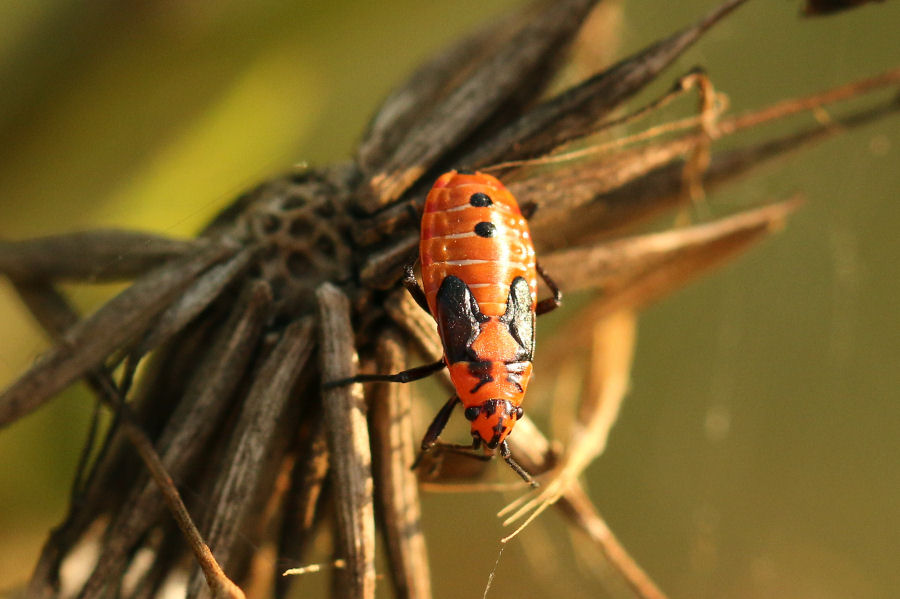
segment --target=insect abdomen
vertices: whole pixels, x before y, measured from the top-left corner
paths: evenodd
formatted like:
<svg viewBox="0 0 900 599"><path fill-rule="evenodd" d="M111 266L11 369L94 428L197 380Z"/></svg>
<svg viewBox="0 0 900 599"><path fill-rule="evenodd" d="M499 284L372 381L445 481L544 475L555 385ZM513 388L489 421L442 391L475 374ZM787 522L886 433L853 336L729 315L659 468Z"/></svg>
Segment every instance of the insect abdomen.
<svg viewBox="0 0 900 599"><path fill-rule="evenodd" d="M496 178L485 174L464 175L451 171L438 179L426 200L422 223L420 251L424 288L430 309L435 313L435 297L442 282L447 276L456 276L467 284L484 314L488 316L501 316L505 311L511 282L519 275L529 283L533 302L536 296L535 254L527 223L512 195Z"/></svg>

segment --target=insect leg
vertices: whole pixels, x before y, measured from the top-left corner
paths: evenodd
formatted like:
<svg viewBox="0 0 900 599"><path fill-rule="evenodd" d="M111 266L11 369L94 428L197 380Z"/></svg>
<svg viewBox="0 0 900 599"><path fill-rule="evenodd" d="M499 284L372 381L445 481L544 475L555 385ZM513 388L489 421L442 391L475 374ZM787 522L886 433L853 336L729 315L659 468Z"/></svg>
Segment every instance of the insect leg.
<svg viewBox="0 0 900 599"><path fill-rule="evenodd" d="M537 210L538 206L535 202L528 202L520 204L520 211L525 219L530 221L534 214Z"/></svg>
<svg viewBox="0 0 900 599"><path fill-rule="evenodd" d="M546 273L539 262L535 262L536 271L553 294L553 297L542 300L536 306L535 311L538 316L549 312L555 309L561 305L562 299L562 293L556 284Z"/></svg>
<svg viewBox="0 0 900 599"><path fill-rule="evenodd" d="M439 411L428 428L422 440L419 452L411 467L413 470L417 468L423 456L435 445L440 434L445 427L456 405L460 400L458 396L453 395Z"/></svg>
<svg viewBox="0 0 900 599"><path fill-rule="evenodd" d="M512 458L510 450L506 441L505 440L499 445L500 454L509 466L527 483L533 488L537 488L539 485L529 473Z"/></svg>
<svg viewBox="0 0 900 599"><path fill-rule="evenodd" d="M489 461L494 457L490 454L478 453L472 445L455 444L436 442L432 446L432 450L438 450L465 456L471 458L481 461Z"/></svg>
<svg viewBox="0 0 900 599"><path fill-rule="evenodd" d="M419 284L416 278L414 270L414 266L413 263L406 265L404 273L403 282L404 285L412 297L421 308L426 312L431 314L424 291Z"/></svg>
<svg viewBox="0 0 900 599"><path fill-rule="evenodd" d="M424 378L442 369L446 366L442 358L436 362L416 367L393 374L360 374L349 378L326 382L322 386L323 390L348 385L359 382L388 382L407 383Z"/></svg>

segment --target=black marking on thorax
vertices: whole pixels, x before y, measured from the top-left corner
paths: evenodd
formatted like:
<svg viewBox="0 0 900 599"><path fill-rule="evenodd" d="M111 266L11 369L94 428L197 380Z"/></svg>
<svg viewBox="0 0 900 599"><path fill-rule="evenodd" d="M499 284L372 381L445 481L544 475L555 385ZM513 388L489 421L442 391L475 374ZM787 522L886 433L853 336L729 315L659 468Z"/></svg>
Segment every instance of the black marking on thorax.
<svg viewBox="0 0 900 599"><path fill-rule="evenodd" d="M512 281L505 314L500 317L500 321L508 325L511 334L521 348L517 353L516 360L529 362L533 361L535 338L535 331L534 324L535 316L530 287L524 277L518 276Z"/></svg>
<svg viewBox="0 0 900 599"><path fill-rule="evenodd" d="M466 283L457 277L451 275L444 278L436 296L436 309L435 318L447 361L451 364L462 361L478 361L470 347L479 334L482 324L489 321L489 317L482 313L474 296Z"/></svg>

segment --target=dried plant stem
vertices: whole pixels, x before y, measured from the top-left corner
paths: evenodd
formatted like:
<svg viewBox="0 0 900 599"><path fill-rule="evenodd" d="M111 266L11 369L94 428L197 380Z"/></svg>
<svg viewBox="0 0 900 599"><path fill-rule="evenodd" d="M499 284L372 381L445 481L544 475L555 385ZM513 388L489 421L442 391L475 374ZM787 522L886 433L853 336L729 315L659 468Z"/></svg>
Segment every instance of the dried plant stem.
<svg viewBox="0 0 900 599"><path fill-rule="evenodd" d="M584 532L612 567L622 578L638 599L666 599L666 595L658 588L615 537L585 493L580 481L573 479L566 487L553 505L578 529ZM517 445L522 446L532 445L545 447L549 445L548 441L538 429L534 427L519 429L517 424ZM532 463L529 452L520 452L515 455L529 471L537 468L541 465ZM530 495L525 495L510 504L510 508L515 508L530 500Z"/></svg>
<svg viewBox="0 0 900 599"><path fill-rule="evenodd" d="M275 434L279 426L296 420L288 417L297 384L315 345L312 318L296 320L286 327L277 343L260 367L247 394L225 454L223 472L216 482L205 524L209 543L223 563L229 567L234 559L236 539L242 526L251 514L250 510L256 504L259 481L270 465L277 469L279 464L269 464L269 458L279 454L273 449L279 436ZM198 587L196 579L189 589L189 596L195 596Z"/></svg>
<svg viewBox="0 0 900 599"><path fill-rule="evenodd" d="M81 280L96 282L129 279L140 275L172 259L187 256L202 247L206 243L201 240L178 240L142 232L102 229L89 231L68 233L19 241L0 240L0 272L15 280L29 281L48 280Z"/></svg>
<svg viewBox="0 0 900 599"><path fill-rule="evenodd" d="M297 453L297 459L292 477L292 485L285 503L285 520L280 540L278 554L293 560L301 557L305 548L312 536L317 522L316 518L320 500L324 495L326 478L329 470L330 458L328 450L323 414L320 409L311 417L306 430L301 432L301 443ZM276 578L274 597L281 598L287 595L291 581L288 575L294 570L300 570L304 568L294 568L284 572Z"/></svg>
<svg viewBox="0 0 900 599"><path fill-rule="evenodd" d="M185 258L159 267L111 300L85 320L80 320L62 335L58 344L43 355L31 369L0 394L0 427L9 424L34 410L85 373L100 366L114 350L134 339L147 328L154 317L161 311L211 265L235 252L237 248L217 244Z"/></svg>
<svg viewBox="0 0 900 599"><path fill-rule="evenodd" d="M424 534L421 528L421 512L416 475L408 467L413 462L416 450L413 430L411 390L408 385L381 383L372 386L371 397L373 446L376 450L376 463L382 485L376 489L386 525L384 533L397 595L400 599L427 599L431 597L431 580ZM398 332L389 329L379 338L376 350L377 372L398 372L407 369L406 352Z"/></svg>
<svg viewBox="0 0 900 599"><path fill-rule="evenodd" d="M373 599L375 591L375 535L371 457L366 416L366 408L361 385L357 383L349 386L336 387L323 391L323 404L332 462L333 484L338 507L339 541L338 549L348 566L337 575L343 582L339 587L342 596L348 599ZM320 330L320 358L323 381L346 379L357 374L357 361L349 302L345 294L332 284L326 283L317 288L316 295L319 308Z"/></svg>
<svg viewBox="0 0 900 599"><path fill-rule="evenodd" d="M96 370L88 373L88 383L101 400L120 415L119 421L126 436L139 455L157 484L172 515L190 546L203 572L212 594L216 599L223 598L242 599L245 595L224 573L201 536L190 516L173 481L162 462L151 441L136 422L129 406L125 404L115 383L109 373L103 370ZM23 296L26 300L30 297L35 299L28 304L36 313L38 319L51 335L58 337L66 331L73 321L77 321L77 314L57 295L57 301L51 301L55 293L48 285L43 292ZM29 588L42 595L45 588ZM83 596L90 596L90 590L86 588L81 591Z"/></svg>
<svg viewBox="0 0 900 599"><path fill-rule="evenodd" d="M728 135L769 122L803 112L813 110L834 103L859 96L889 85L900 83L900 68L894 68L869 78L862 79L818 93L798 98L782 101L760 110L754 111L726 119L717 124L716 130L719 135Z"/></svg>
<svg viewBox="0 0 900 599"><path fill-rule="evenodd" d="M550 254L544 261L547 266L562 274L561 279L571 281L570 290L594 289L604 292L604 310L613 310L617 308L642 307L676 288L683 286L687 280L722 262L735 253L744 249L762 237L782 227L787 217L798 208L801 202L797 198L777 204L773 204L700 225L623 239L599 245L571 249Z"/></svg>
<svg viewBox="0 0 900 599"><path fill-rule="evenodd" d="M244 599L244 592L225 575L191 518L172 480L166 471L150 440L137 426L132 424L127 413L123 421L123 429L131 442L141 456L151 475L160 487L165 501L179 528L190 546L207 582L211 596L215 599Z"/></svg>
<svg viewBox="0 0 900 599"><path fill-rule="evenodd" d="M674 34L621 61L607 70L560 94L543 103L499 133L493 141L476 148L465 163L479 167L511 159L531 158L550 151L591 131L594 124L640 90L689 47L702 37L704 33L747 0L726 0L693 24Z"/></svg>
<svg viewBox="0 0 900 599"><path fill-rule="evenodd" d="M588 537L605 557L613 568L620 573L628 586L639 599L667 599L667 597L656 585L619 542L584 491L579 483L570 487L558 503L559 507Z"/></svg>
<svg viewBox="0 0 900 599"><path fill-rule="evenodd" d="M500 162L481 169L485 172L493 172L517 167L545 165L567 162L591 155L610 152L666 135L701 127L710 133L714 132L714 123L728 108L728 97L724 94L716 92L706 74L692 72L680 78L672 90L649 104L624 117L596 125L593 129L597 132L617 127L624 127L661 109L691 89L698 87L701 91L700 109L698 114L651 127L637 133L617 138L608 142L591 144L585 147L574 150L565 150L572 142L567 142L559 147L557 152L537 158Z"/></svg>
<svg viewBox="0 0 900 599"><path fill-rule="evenodd" d="M511 90L517 89L526 81L542 77L557 56L563 51L597 0L559 0L545 5L544 11L536 13L501 47L466 78L431 107L429 118L409 129L402 143L398 145L380 170L372 175L367 187L364 205L371 211L397 198L440 158L447 148L459 143L481 123L471 118L472 113L490 114L503 104Z"/></svg>

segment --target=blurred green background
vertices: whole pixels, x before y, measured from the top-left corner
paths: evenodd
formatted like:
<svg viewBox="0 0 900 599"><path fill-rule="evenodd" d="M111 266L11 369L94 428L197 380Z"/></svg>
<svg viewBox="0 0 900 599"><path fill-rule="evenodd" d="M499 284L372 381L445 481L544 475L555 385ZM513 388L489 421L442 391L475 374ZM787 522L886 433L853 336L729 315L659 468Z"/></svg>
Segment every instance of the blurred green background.
<svg viewBox="0 0 900 599"><path fill-rule="evenodd" d="M900 203L900 117L831 140L709 198L717 211L803 192L810 201L783 233L726 269L648 311L642 318L631 392L605 456L587 472L591 493L619 537L657 582L675 598L890 598L900 586L900 434L900 326L897 315ZM462 0L452 3L315 1L295 2L137 2L36 0L0 3L0 236L10 239L107 225L190 235L246 186L304 160L317 165L347 158L375 106L422 58L516 1ZM694 64L702 64L738 110L821 89L900 64L900 3L886 3L828 19L800 20L798 2L752 2L717 28L661 79L657 92ZM46 532L64 513L69 484L89 417L89 399L77 386L39 412L0 433L0 590L26 579ZM425 509L437 598L481 596L502 532L493 514L505 501L492 494L426 495ZM504 552L491 595L597 597L596 566L574 558L557 515L550 513ZM711 0L622 3L620 53L630 52L683 25L716 4ZM3 280L0 284L0 385L6 385L48 345ZM71 292L85 310L96 305L111 289L76 287ZM544 567L527 567L522 548L545 550ZM553 398L530 398L535 412ZM544 546L545 531L556 544Z"/></svg>

